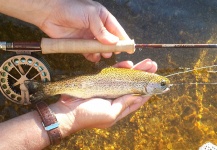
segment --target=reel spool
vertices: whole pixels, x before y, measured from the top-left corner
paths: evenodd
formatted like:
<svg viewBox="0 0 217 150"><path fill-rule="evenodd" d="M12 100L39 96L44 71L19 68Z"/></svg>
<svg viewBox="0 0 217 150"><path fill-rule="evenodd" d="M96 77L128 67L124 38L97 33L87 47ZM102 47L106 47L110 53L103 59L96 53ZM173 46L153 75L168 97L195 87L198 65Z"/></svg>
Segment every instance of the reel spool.
<svg viewBox="0 0 217 150"><path fill-rule="evenodd" d="M30 55L17 55L12 57L11 57L5 61L4 62L1 66L0 69L0 89L3 95L9 100L18 104L27 105L32 103L29 100L29 96L28 89L23 88L25 79L26 80L33 80L45 82L51 80L50 73L47 66L45 61L37 59L37 58Z"/></svg>

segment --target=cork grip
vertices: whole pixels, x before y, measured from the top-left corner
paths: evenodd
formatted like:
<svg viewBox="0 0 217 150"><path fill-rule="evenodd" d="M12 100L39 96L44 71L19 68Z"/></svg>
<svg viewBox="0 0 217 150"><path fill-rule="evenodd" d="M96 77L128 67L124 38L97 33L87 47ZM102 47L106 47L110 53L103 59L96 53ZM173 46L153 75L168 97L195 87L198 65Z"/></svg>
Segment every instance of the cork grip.
<svg viewBox="0 0 217 150"><path fill-rule="evenodd" d="M56 39L46 38L42 38L41 45L42 52L43 54L58 53L99 53L118 52L123 52L134 53L135 49L135 45L134 40L122 40L117 43L118 44L112 45L105 45L96 40L78 39Z"/></svg>

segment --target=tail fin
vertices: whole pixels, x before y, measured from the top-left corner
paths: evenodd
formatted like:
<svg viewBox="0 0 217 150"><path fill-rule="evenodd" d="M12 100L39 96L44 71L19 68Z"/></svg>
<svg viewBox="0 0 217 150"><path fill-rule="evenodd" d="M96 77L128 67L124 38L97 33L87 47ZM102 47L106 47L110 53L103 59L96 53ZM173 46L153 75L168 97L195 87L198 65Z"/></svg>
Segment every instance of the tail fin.
<svg viewBox="0 0 217 150"><path fill-rule="evenodd" d="M47 98L49 96L45 96L47 95L45 94L43 88L44 90L43 85L44 84L37 81L29 80L25 80L27 81L24 81L25 86L28 88L30 96L30 102L32 102L32 103L37 101L39 100L43 100Z"/></svg>

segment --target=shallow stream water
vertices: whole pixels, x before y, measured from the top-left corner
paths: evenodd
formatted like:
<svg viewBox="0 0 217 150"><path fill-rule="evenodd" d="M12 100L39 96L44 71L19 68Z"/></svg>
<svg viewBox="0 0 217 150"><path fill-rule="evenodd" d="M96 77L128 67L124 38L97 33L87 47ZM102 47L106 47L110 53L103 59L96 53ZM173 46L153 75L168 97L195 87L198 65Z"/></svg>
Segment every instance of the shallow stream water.
<svg viewBox="0 0 217 150"><path fill-rule="evenodd" d="M59 150L66 149L71 149L94 150L98 149L105 150L117 149L126 150L162 150L197 149L207 141L217 144L217 95L216 93L217 85L190 85L186 84L182 85L173 86L169 92L163 95L153 96L144 106L134 113L122 120L112 127L107 129L99 129L83 130L65 139L59 146L46 148ZM113 0L109 1L103 0L99 0L118 20L130 36L137 43L217 43L217 16L217 2L214 0L204 1L206 0L175 0ZM104 60L107 64L111 65L118 61L127 60L131 60L136 63L146 58L150 58L158 63L158 74L162 75L166 75L185 70L216 64L216 59L217 49L173 49L145 49L141 50L137 49L135 53L131 55L124 53L112 57L112 59ZM45 36L42 32L33 26L3 15L0 15L0 41L38 41ZM42 55L42 57L47 61L51 68L57 74L62 74L71 75L75 72L91 72L94 68L94 64L87 61L81 56L72 54L68 55L62 54L58 55ZM177 75L170 78L172 83L212 82L217 82L216 73L210 73L205 69L189 73ZM29 106L24 106L15 104L7 100L0 94L0 121L4 121L30 111ZM11 53L0 52L1 63L11 55ZM216 67L211 70L217 70Z"/></svg>

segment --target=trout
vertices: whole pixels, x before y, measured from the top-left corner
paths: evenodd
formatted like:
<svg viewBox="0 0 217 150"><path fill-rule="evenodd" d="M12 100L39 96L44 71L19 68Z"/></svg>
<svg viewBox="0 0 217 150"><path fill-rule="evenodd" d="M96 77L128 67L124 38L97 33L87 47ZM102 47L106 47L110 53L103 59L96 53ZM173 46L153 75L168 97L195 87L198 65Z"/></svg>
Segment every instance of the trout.
<svg viewBox="0 0 217 150"><path fill-rule="evenodd" d="M54 82L49 82L43 83L35 81L30 80L25 82L26 87L33 93L30 97L30 101L35 101L59 94L66 94L78 98L86 99L95 97L100 98L108 98L113 99L127 94L142 95L146 95L150 96L152 95L166 93L171 85L169 80L165 77L152 73L145 72L140 70L135 70L123 68L115 68L111 67L102 69L99 73L90 75L84 75L66 79Z"/></svg>

